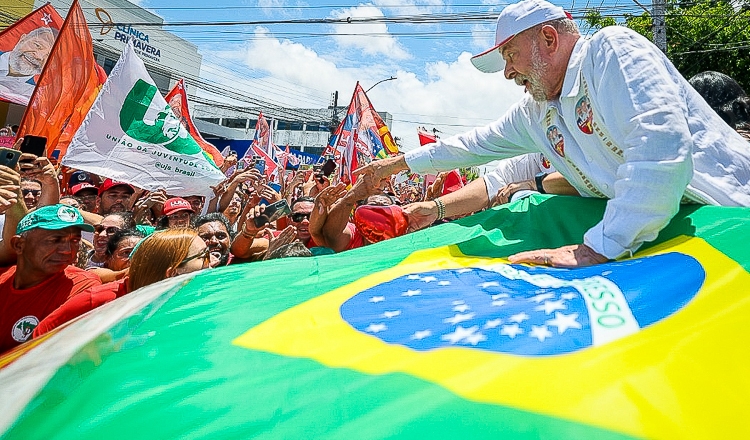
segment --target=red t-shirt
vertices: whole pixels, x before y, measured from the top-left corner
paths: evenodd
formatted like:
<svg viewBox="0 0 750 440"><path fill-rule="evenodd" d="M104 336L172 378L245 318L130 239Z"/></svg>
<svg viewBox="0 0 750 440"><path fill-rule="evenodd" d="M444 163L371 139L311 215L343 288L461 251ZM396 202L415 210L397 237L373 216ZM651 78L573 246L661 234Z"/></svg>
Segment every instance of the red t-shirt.
<svg viewBox="0 0 750 440"><path fill-rule="evenodd" d="M41 283L28 289L19 290L13 287L17 266L0 269L0 305L0 354L30 339L38 323L68 299L85 290L101 284L100 279L96 275L73 266L69 266L63 271L53 276Z"/></svg>
<svg viewBox="0 0 750 440"><path fill-rule="evenodd" d="M67 300L59 307L42 320L34 330L33 335L34 339L63 324L85 313L128 293L126 285L127 277L123 279L93 287Z"/></svg>

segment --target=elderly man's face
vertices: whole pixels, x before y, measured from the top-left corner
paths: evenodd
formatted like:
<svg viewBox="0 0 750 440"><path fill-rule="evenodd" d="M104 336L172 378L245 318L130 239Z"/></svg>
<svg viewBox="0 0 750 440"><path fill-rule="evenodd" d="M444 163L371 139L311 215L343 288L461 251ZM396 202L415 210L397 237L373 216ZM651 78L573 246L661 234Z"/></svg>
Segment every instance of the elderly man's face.
<svg viewBox="0 0 750 440"><path fill-rule="evenodd" d="M43 33L32 37L24 36L20 39L9 56L9 74L12 76L29 76L41 74L42 69L47 60L54 41L51 34Z"/></svg>
<svg viewBox="0 0 750 440"><path fill-rule="evenodd" d="M534 100L542 102L551 99L545 76L548 69L548 65L541 56L539 43L535 30L529 30L518 35L499 49L506 63L504 73L506 78L514 80L517 84L524 87Z"/></svg>
<svg viewBox="0 0 750 440"><path fill-rule="evenodd" d="M24 267L29 270L51 276L62 271L69 265L73 263L77 255L81 238L81 230L75 227L70 227L59 230L32 229L14 240L14 247L19 260L23 260Z"/></svg>

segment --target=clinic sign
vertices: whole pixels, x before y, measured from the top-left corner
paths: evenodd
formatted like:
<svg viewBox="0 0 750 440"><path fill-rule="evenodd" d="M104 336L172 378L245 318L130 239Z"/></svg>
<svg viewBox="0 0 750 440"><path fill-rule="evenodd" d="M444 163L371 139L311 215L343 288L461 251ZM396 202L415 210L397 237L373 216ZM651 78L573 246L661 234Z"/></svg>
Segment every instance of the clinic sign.
<svg viewBox="0 0 750 440"><path fill-rule="evenodd" d="M121 42L125 44L132 40L135 52L139 55L145 58L156 62L160 62L161 52L159 48L152 45L149 38L149 34L138 28L131 25L113 22L111 15L104 8L96 8L95 13L96 17L102 24L100 35L111 35L114 40Z"/></svg>

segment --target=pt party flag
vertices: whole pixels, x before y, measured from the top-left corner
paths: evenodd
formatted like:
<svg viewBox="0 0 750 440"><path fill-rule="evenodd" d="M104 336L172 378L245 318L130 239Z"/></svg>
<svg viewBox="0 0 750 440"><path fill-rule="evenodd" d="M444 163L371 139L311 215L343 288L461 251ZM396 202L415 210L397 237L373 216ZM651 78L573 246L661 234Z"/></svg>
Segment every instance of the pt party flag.
<svg viewBox="0 0 750 440"><path fill-rule="evenodd" d="M173 88L167 95L165 99L169 104L174 114L181 122L195 140L201 147L211 158L217 166L221 167L224 161L224 157L220 151L212 144L204 140L202 136L195 126L189 109L188 102L183 79L180 79Z"/></svg>
<svg viewBox="0 0 750 440"><path fill-rule="evenodd" d="M41 7L33 11L4 30L0 34L0 101L6 101L21 105L27 105L49 56L62 24L63 20L51 4L47 3Z"/></svg>
<svg viewBox="0 0 750 440"><path fill-rule="evenodd" d="M60 150L59 157L63 157L73 136L86 116L106 78L105 73L95 60L91 36L78 0L75 0L70 9L32 96L20 125L18 136L33 135L47 137L47 155L56 150Z"/></svg>
<svg viewBox="0 0 750 440"><path fill-rule="evenodd" d="M388 128L369 100L365 92L357 81L356 86L345 117L334 133L323 155L333 155L339 165L339 180L348 183L353 183L352 171L365 164L375 159L380 159L398 154L398 148Z"/></svg>
<svg viewBox="0 0 750 440"><path fill-rule="evenodd" d="M684 206L658 238L631 257L587 268L565 269L508 263L507 256L521 251L580 243L586 230L602 219L605 200L559 196L538 195L468 217L336 255L280 259L207 270L168 280L125 295L39 340L31 341L0 358L0 434L7 438L99 439L104 438L349 438L690 439L737 439L750 437L748 364L750 259L750 208Z"/></svg>
<svg viewBox="0 0 750 440"><path fill-rule="evenodd" d="M212 195L211 187L224 180L224 176L207 153L201 148L169 106L150 77L143 63L136 55L131 44L127 45L87 116L74 138L62 163L67 166L104 176L152 191L163 188L170 194L183 196L190 195Z"/></svg>

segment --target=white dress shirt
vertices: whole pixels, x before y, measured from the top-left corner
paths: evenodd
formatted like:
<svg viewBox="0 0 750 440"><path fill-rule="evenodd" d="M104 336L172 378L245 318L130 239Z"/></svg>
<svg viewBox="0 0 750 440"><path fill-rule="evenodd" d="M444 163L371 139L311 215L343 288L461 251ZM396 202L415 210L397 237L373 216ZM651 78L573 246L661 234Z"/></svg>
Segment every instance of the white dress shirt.
<svg viewBox="0 0 750 440"><path fill-rule="evenodd" d="M642 243L652 240L677 212L681 201L730 206L750 206L750 149L747 142L724 122L688 83L660 50L642 36L624 27L614 26L602 29L589 40L579 39L571 55L559 99L547 102L537 102L527 95L496 122L406 153L406 162L413 171L427 173L473 165L530 152L542 152L581 194L609 199L603 219L585 234L583 243L610 259L636 251Z"/></svg>

